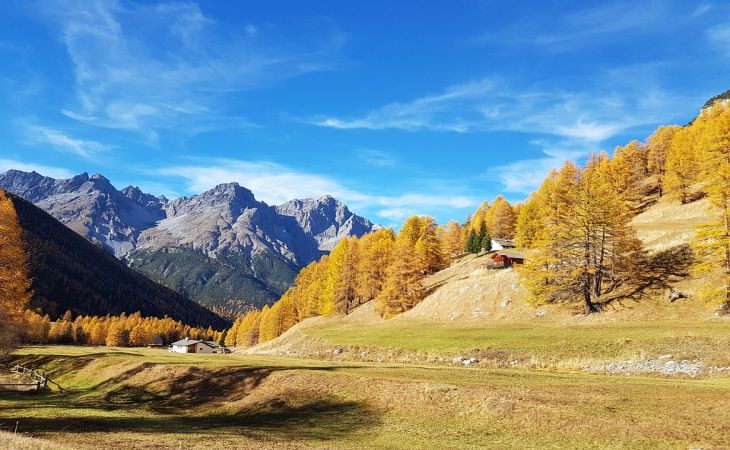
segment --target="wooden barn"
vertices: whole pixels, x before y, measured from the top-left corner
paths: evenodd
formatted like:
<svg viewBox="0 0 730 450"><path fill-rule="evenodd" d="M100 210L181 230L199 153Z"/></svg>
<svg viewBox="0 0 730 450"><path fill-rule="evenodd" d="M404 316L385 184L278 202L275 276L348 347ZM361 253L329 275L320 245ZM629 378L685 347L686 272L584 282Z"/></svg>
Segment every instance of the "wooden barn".
<svg viewBox="0 0 730 450"><path fill-rule="evenodd" d="M492 259L495 265L497 266L506 268L511 267L516 264L524 264L524 256L519 253L498 251L492 255Z"/></svg>

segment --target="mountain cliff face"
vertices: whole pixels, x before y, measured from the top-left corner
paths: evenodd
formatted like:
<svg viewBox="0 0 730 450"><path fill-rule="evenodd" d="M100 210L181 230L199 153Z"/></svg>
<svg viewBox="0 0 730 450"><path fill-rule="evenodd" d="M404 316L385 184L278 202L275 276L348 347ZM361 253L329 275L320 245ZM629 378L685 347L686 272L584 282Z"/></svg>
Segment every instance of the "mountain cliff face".
<svg viewBox="0 0 730 450"><path fill-rule="evenodd" d="M166 201L142 193L136 188L127 188L121 192L115 189L106 178L98 174L91 176L84 173L67 180L59 180L32 173L11 170L0 176L0 187L34 203L70 228L89 240L102 246L117 257L123 256L135 248L137 239L141 231L154 226L155 222L164 218L163 207Z"/></svg>
<svg viewBox="0 0 730 450"><path fill-rule="evenodd" d="M303 242L301 247L309 246L312 253L307 256L310 261L318 258L322 253L331 251L343 238L356 235L361 236L375 229L374 225L368 220L350 212L347 206L328 195L317 199L294 200L275 207L279 215L293 218L304 233L307 242Z"/></svg>
<svg viewBox="0 0 730 450"><path fill-rule="evenodd" d="M221 330L227 323L215 314L176 292L150 280L126 266L108 252L89 242L60 223L50 215L34 205L16 196L10 196L16 211L29 261L29 269L34 295L30 307L39 308L56 320L69 309L76 315L99 315L141 312L143 316L162 317L166 315L191 325L207 326L211 325Z"/></svg>
<svg viewBox="0 0 730 450"><path fill-rule="evenodd" d="M294 200L282 205L273 207L256 200L252 192L234 183L222 184L202 194L171 200L146 194L136 187L128 187L118 192L103 176L82 174L68 180L57 180L36 174L11 170L0 177L0 186L35 203L72 229L125 261L134 269L226 315L232 315L251 305L259 307L277 300L292 283L299 269L330 251L342 238L355 235L361 236L375 228L371 222L350 212L346 206L330 196L317 199Z"/></svg>

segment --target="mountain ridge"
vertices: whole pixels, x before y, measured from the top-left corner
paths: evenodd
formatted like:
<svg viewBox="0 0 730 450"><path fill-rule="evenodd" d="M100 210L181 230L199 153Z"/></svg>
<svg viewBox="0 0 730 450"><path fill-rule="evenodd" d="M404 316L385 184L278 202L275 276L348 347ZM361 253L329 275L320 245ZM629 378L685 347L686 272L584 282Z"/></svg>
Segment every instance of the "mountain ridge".
<svg viewBox="0 0 730 450"><path fill-rule="evenodd" d="M58 180L35 173L11 170L0 176L0 186L36 204L73 230L126 262L129 266L150 278L171 287L205 305L232 316L250 306L260 307L276 301L291 284L300 269L330 251L342 238L355 235L360 236L377 228L367 219L353 214L346 205L329 195L314 199L296 199L280 205L271 206L256 199L252 191L234 182L220 184L203 193L171 199L146 193L134 185L118 190L103 175L83 173L65 180Z"/></svg>

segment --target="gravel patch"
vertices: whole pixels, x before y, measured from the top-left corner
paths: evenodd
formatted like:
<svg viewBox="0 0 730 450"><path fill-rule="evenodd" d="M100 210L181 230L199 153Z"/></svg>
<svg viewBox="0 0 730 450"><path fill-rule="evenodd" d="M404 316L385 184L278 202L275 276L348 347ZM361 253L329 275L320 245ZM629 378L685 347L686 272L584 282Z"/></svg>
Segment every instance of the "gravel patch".
<svg viewBox="0 0 730 450"><path fill-rule="evenodd" d="M677 361L670 359L672 355L663 355L654 359L646 360L633 360L614 362L608 364L595 366L588 366L584 367L584 371L591 372L601 372L618 374L653 373L665 375L680 375L694 377L701 375L717 375L725 373L730 375L730 367L721 367L709 366L697 361L686 361L688 360Z"/></svg>

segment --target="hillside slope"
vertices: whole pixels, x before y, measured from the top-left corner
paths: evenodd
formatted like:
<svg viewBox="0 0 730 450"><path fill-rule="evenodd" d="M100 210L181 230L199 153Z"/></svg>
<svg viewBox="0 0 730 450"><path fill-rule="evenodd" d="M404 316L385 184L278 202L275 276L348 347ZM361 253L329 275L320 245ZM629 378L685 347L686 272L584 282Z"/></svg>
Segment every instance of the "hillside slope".
<svg viewBox="0 0 730 450"><path fill-rule="evenodd" d="M70 309L74 314L95 315L130 313L138 311L144 316L162 317L166 315L191 325L223 327L227 324L219 316L172 290L150 280L126 266L112 255L84 239L39 208L15 195L8 194L15 207L29 257L29 267L33 285L34 297L31 303L31 308L40 308L55 319Z"/></svg>
<svg viewBox="0 0 730 450"><path fill-rule="evenodd" d="M260 344L244 351L253 354L289 354L329 358L333 348L342 347L350 358L363 354L367 360L432 361L434 350L439 359L448 356L447 349L454 352L496 346L507 355L516 352L535 361L549 359L551 364L579 366L596 357L581 341L602 340L610 348L616 358L631 358L634 351L642 354L650 349L657 354L683 350L694 358L711 358L719 353L715 337L702 336L700 330L707 324L728 324L730 317L718 315L695 295L701 284L714 281L709 277L696 277L689 269L685 277L674 277L669 285L689 296L674 302L668 302L669 288L663 287L649 291L638 301L627 300L614 303L603 312L586 316L563 305L532 306L526 303L526 294L516 270L490 270L485 267L489 257L469 255L456 261L448 268L424 279L426 297L412 309L389 320L381 319L370 301L346 316L315 317L305 320L274 340ZM631 221L650 257L666 251L692 254L689 245L696 226L709 220L708 203L702 200L683 205L663 197ZM552 336L558 344L550 351L534 346L531 339ZM561 346L577 354L586 352L581 361L563 361ZM429 354L412 353L419 348L428 349ZM681 331L688 326L692 331Z"/></svg>

